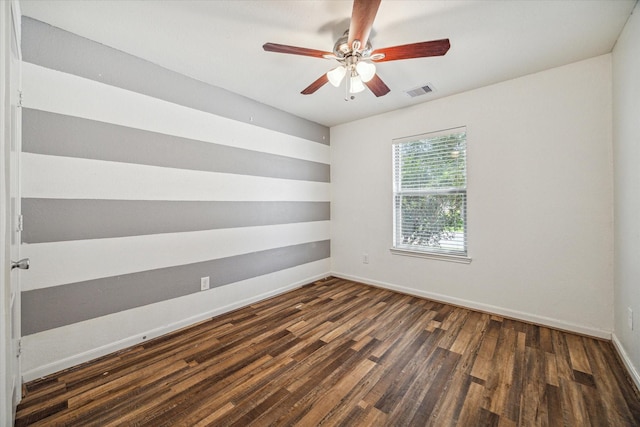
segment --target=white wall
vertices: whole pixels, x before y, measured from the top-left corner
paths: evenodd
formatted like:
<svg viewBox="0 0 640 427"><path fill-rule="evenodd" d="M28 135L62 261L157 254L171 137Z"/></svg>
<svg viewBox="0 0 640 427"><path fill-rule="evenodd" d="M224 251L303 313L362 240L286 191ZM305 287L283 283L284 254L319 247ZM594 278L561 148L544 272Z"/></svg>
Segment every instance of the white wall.
<svg viewBox="0 0 640 427"><path fill-rule="evenodd" d="M614 340L635 380L640 388L640 226L638 222L640 215L640 41L640 7L636 5L635 10L625 27L613 51L613 126L615 197L615 235ZM627 322L628 308L632 308L634 315L633 331L629 328Z"/></svg>
<svg viewBox="0 0 640 427"><path fill-rule="evenodd" d="M416 294L601 337L609 337L613 327L613 246L611 110L611 55L599 57L401 110L332 128L332 270L335 274ZM467 125L468 145L468 220L469 254L473 261L467 265L390 254L392 227L391 139ZM362 263L363 252L369 254L369 264Z"/></svg>

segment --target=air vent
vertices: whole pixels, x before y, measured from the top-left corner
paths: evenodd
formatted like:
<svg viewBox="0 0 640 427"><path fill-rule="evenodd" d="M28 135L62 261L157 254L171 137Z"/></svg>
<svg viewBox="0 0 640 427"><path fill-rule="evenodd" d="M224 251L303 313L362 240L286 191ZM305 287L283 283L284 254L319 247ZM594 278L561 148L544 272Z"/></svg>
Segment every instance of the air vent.
<svg viewBox="0 0 640 427"><path fill-rule="evenodd" d="M434 89L432 85L431 84L427 84L413 89L408 90L405 92L409 97L414 98L420 96L425 95L434 91Z"/></svg>

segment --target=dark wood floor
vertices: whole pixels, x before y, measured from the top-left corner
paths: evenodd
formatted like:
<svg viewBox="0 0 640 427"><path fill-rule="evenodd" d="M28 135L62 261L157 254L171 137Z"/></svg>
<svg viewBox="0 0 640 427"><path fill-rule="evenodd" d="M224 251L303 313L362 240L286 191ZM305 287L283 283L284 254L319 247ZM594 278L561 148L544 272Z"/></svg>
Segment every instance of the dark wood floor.
<svg viewBox="0 0 640 427"><path fill-rule="evenodd" d="M27 384L24 398L18 409L16 426L35 425L267 426L271 425L418 426L640 426L640 399L610 343L426 300L339 279L328 279L74 368Z"/></svg>

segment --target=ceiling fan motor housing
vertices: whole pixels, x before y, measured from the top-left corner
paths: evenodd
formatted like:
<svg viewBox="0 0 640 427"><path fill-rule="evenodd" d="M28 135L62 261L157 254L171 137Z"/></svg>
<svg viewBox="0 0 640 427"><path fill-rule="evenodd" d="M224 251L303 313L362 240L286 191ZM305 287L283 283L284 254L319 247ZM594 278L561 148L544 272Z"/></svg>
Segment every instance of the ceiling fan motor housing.
<svg viewBox="0 0 640 427"><path fill-rule="evenodd" d="M347 29L344 33L336 42L333 49L335 56L342 58L349 56L357 55L365 57L369 56L372 50L372 47L370 41L367 42L363 49L358 48L357 50L354 50L352 46L349 46L348 42L348 38L349 30Z"/></svg>

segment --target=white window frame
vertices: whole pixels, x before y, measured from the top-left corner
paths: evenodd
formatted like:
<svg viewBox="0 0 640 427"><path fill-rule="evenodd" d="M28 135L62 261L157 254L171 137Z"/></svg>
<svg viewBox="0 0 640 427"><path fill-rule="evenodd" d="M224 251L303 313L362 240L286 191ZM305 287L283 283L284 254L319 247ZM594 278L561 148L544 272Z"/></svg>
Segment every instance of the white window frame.
<svg viewBox="0 0 640 427"><path fill-rule="evenodd" d="M393 220L393 238L392 247L390 250L392 254L440 260L467 264L471 262L469 255L468 241L467 198L467 188L466 181L464 187L454 187L446 189L438 188L415 190L403 190L399 188L399 171L396 167L396 146L407 143L449 135L461 133L467 134L467 128L464 126L439 131L426 133L412 136L393 139L392 144L392 156L393 190L392 200ZM398 220L400 222L399 213L400 209L396 209L396 198L404 194L422 194L426 195L445 194L464 194L465 198L465 208L463 214L464 230L463 237L464 251L456 251L452 252L445 249L431 249L427 246L420 245L416 246L398 243L397 235L399 228ZM465 182L468 176L468 162L465 164ZM467 149L465 145L465 159L467 154Z"/></svg>

